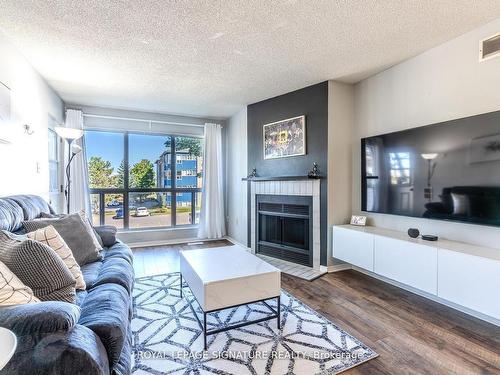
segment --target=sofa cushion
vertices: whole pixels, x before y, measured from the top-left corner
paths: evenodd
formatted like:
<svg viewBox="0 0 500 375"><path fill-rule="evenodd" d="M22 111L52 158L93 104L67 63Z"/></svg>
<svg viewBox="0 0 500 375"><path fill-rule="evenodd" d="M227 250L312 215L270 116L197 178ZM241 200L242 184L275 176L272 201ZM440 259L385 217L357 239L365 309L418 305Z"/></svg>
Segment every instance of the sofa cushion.
<svg viewBox="0 0 500 375"><path fill-rule="evenodd" d="M85 290L80 290L76 292L76 305L81 306L83 303L88 294L89 293Z"/></svg>
<svg viewBox="0 0 500 375"><path fill-rule="evenodd" d="M81 315L78 323L89 328L98 335L106 349L111 368L118 362L124 345L127 338L129 327L129 313L130 297L126 290L119 285L113 284L103 284L96 287L89 291L81 306Z"/></svg>
<svg viewBox="0 0 500 375"><path fill-rule="evenodd" d="M55 301L46 301L44 302L7 307L0 309L0 326L12 330L18 337L23 336L28 336L39 337L47 333L67 331L75 326L80 317L80 308L76 305L65 302Z"/></svg>
<svg viewBox="0 0 500 375"><path fill-rule="evenodd" d="M2 375L32 374L37 375L61 374L82 375L110 375L110 370L106 351L98 336L90 329L79 324L66 331L58 331L53 333L37 336L36 345L31 335L18 337L18 349L12 358L2 370Z"/></svg>
<svg viewBox="0 0 500 375"><path fill-rule="evenodd" d="M94 288L97 286L109 283L117 284L126 289L128 293L131 293L134 279L134 274L132 265L127 260L117 257L109 257L111 258L106 258L101 262L96 262L83 266L82 270L87 287L87 290Z"/></svg>
<svg viewBox="0 0 500 375"><path fill-rule="evenodd" d="M132 265L133 263L133 254L131 249L125 244L121 242L117 242L111 247L104 250L103 253L104 258L120 258L126 260Z"/></svg>
<svg viewBox="0 0 500 375"><path fill-rule="evenodd" d="M24 218L24 214L22 208L14 201L8 198L0 199L0 230L6 230L12 232L16 231L21 228L21 224Z"/></svg>
<svg viewBox="0 0 500 375"><path fill-rule="evenodd" d="M103 249L100 246L94 242L93 234L90 233L87 225L78 213L75 213L61 218L47 219L40 219L23 222L24 229L29 232L52 225L55 228L71 249L76 260L79 265L82 266L88 263L97 261L102 258L99 252Z"/></svg>
<svg viewBox="0 0 500 375"><path fill-rule="evenodd" d="M24 220L31 220L40 217L42 212L49 213L53 213L53 211L48 203L41 197L33 195L18 195L14 196L11 196L8 198L14 201L22 208L24 216Z"/></svg>
<svg viewBox="0 0 500 375"><path fill-rule="evenodd" d="M85 265L81 267L81 269L86 285L87 289L91 289L95 284L99 276L102 266L102 261L99 261L91 263Z"/></svg>
<svg viewBox="0 0 500 375"><path fill-rule="evenodd" d="M132 354L132 332L133 331L129 330L126 341L125 341L119 361L113 367L113 374L120 375L126 375L130 374L131 370Z"/></svg>
<svg viewBox="0 0 500 375"><path fill-rule="evenodd" d="M8 232L0 231L0 261L4 263L22 282L32 289L35 296L43 301L64 301L74 303L76 299L75 287L76 281L68 268L54 250L44 244L30 239L24 240L13 238Z"/></svg>
<svg viewBox="0 0 500 375"><path fill-rule="evenodd" d="M112 247L117 241L116 236L117 232L117 228L114 226L108 225L104 225L102 226L97 226L93 227L96 233L101 240L102 244L102 246L107 247Z"/></svg>

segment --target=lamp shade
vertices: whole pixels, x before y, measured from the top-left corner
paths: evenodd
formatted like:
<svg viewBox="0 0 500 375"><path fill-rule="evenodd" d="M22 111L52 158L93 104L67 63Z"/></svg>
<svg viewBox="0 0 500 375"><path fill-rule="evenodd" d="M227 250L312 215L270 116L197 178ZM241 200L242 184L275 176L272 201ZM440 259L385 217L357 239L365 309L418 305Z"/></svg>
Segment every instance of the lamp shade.
<svg viewBox="0 0 500 375"><path fill-rule="evenodd" d="M435 159L438 155L437 153L425 153L421 154L422 158L427 160L431 160Z"/></svg>
<svg viewBox="0 0 500 375"><path fill-rule="evenodd" d="M82 148L78 145L76 143L72 143L71 148L71 152L76 155L77 154L81 152L82 150Z"/></svg>
<svg viewBox="0 0 500 375"><path fill-rule="evenodd" d="M54 129L57 134L62 138L68 140L75 140L81 138L83 135L83 130L79 129L70 128L59 126Z"/></svg>

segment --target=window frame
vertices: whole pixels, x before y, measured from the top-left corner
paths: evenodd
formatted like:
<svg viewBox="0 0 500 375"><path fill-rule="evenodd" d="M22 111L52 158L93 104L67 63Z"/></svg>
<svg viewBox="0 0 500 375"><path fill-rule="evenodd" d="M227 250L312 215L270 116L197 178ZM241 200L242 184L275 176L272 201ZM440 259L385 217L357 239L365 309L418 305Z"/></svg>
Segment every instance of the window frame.
<svg viewBox="0 0 500 375"><path fill-rule="evenodd" d="M60 164L60 157L59 138L57 134L53 128L48 127L48 139L49 153L48 157L49 171L49 194L60 194L60 178L59 174ZM56 185L55 189L52 189L52 185L51 166L55 165L56 171ZM51 158L51 138L54 142L54 148L53 150L55 154L53 159Z"/></svg>
<svg viewBox="0 0 500 375"><path fill-rule="evenodd" d="M123 187L115 188L89 188L89 194L97 194L99 197L99 225L104 225L105 221L105 194L122 194L123 198L123 227L122 231L137 231L182 228L195 228L199 225L196 222L196 193L201 192L203 188L193 188L177 187L177 179L170 178L170 187L142 188L134 188L129 186L129 136L133 134L170 137L171 139L171 151L169 154L171 160L176 160L176 151L175 147L176 137L195 138L199 139L203 141L204 136L189 135L170 133L146 133L138 131L126 131L102 129L86 129L85 132L92 132L115 133L123 135L123 149L124 170ZM161 226L134 228L130 228L129 217L130 208L129 201L129 193L157 193L171 193L171 226ZM179 192L191 193L191 217L192 224L185 224L177 225L176 221L177 201L176 197ZM177 164L170 162L170 169L171 176L176 176Z"/></svg>
<svg viewBox="0 0 500 375"><path fill-rule="evenodd" d="M389 176L392 186L396 186L407 187L412 185L411 170L411 152L407 151L394 151L389 153L390 176ZM405 178L403 171L408 171L408 177L407 175L408 182L404 183L393 183L392 178L393 178L392 174L393 170L394 172L398 172L403 176L396 176L397 179ZM403 160L408 160L408 168L403 167ZM392 164L392 158L394 158L396 165ZM406 156L405 158L401 158L401 154L405 154Z"/></svg>

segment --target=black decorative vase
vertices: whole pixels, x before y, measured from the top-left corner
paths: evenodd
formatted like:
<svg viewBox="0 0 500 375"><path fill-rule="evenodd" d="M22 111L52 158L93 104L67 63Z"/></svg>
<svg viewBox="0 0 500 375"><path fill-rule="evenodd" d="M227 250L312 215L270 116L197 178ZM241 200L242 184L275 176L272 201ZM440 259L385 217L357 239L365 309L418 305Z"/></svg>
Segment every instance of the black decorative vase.
<svg viewBox="0 0 500 375"><path fill-rule="evenodd" d="M409 237L413 238L417 238L418 237L420 233L418 229L414 228L410 228L409 230L408 228L408 233Z"/></svg>

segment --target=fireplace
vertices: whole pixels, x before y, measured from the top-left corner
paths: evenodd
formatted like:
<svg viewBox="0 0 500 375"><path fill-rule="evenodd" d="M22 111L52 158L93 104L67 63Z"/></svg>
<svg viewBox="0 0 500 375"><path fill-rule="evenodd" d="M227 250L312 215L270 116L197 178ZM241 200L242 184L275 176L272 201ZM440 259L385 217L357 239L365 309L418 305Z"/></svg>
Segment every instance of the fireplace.
<svg viewBox="0 0 500 375"><path fill-rule="evenodd" d="M312 240L312 196L284 195L264 195L258 194L256 197L256 253L265 255L308 266L312 266L313 261Z"/></svg>

